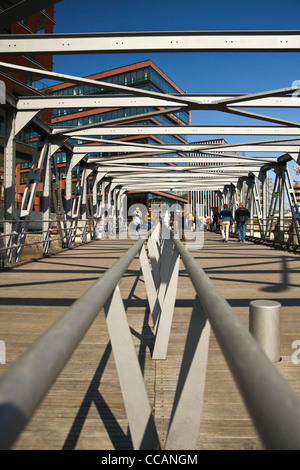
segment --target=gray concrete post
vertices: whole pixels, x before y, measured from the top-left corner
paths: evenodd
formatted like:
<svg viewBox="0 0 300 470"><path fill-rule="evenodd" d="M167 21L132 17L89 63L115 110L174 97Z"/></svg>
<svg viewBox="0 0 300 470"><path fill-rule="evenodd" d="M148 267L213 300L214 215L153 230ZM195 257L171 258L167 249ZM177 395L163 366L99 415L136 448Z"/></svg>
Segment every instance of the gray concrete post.
<svg viewBox="0 0 300 470"><path fill-rule="evenodd" d="M250 302L249 329L252 334L269 359L273 362L280 362L280 335L281 313L281 305L279 302L266 300L255 300Z"/></svg>

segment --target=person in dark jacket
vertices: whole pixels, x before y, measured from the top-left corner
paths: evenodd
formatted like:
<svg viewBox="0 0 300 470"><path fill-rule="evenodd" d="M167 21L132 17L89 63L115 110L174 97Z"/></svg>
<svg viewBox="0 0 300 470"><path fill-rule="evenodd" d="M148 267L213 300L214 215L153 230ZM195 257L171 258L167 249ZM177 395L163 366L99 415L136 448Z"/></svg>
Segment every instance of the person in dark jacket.
<svg viewBox="0 0 300 470"><path fill-rule="evenodd" d="M223 208L220 212L219 217L221 221L221 233L223 241L224 242L228 242L229 234L230 223L233 222L233 217L231 212L228 208L228 204L224 204Z"/></svg>
<svg viewBox="0 0 300 470"><path fill-rule="evenodd" d="M250 217L250 213L248 209L244 208L243 203L240 203L238 208L235 213L235 221L237 224L238 241L241 242L245 242L245 234L247 221Z"/></svg>

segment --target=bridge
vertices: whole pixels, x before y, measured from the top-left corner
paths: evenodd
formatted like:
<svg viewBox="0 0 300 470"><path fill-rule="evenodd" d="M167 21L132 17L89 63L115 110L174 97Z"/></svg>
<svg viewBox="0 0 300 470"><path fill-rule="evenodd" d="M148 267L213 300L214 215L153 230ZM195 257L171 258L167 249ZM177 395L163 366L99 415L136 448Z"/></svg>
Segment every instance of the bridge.
<svg viewBox="0 0 300 470"><path fill-rule="evenodd" d="M300 226L299 206L289 168L299 160L299 123L287 114L299 108L299 84L251 93L164 93L38 68L38 78L95 88L94 95L57 96L21 83L20 77L35 78L37 68L15 63L16 56L56 54L166 53L233 52L292 53L300 51L300 31L177 31L73 34L0 34L0 74L13 82L13 93L0 87L0 109L5 129L0 139L3 171L3 203L0 226L1 305L0 310L0 446L4 449L204 449L299 449L299 385L297 376L299 336L298 306ZM192 195L185 209L195 211L195 227L182 233L170 218L170 208L154 207L158 224L136 237L131 219L135 208L127 207L127 197L133 192L150 193L154 191L176 195L184 193ZM247 243L238 243L234 225L228 244L220 243L220 233L205 228L201 196L211 192L219 209L226 203L234 216L240 201L248 210ZM42 118L44 112L65 109L131 109L130 120L139 124L130 127L127 116L73 127L55 127ZM198 110L248 119L235 125L142 125L142 119ZM229 142L183 142L179 144L136 142L149 134L156 136L225 136ZM0 13L0 27L6 28L27 11L57 2L26 1ZM20 152L31 167L21 201L16 201L15 184ZM55 155L59 149L66 155L65 195L62 191ZM257 311L266 320L270 309L274 322L257 326ZM35 198L41 184L43 194L41 211L35 211ZM29 146L19 139L23 131L35 132ZM38 254L28 263L27 252L36 248ZM272 110L284 111L284 116L274 117ZM73 180L74 167L78 167L76 185ZM173 205L173 215L184 208ZM230 142L232 136L239 137L239 142Z"/></svg>
<svg viewBox="0 0 300 470"><path fill-rule="evenodd" d="M225 248L219 233L205 231L203 243L187 249L179 239L161 241L159 237L96 240L6 270L1 273L1 338L6 346L6 363L1 365L2 380L0 390L3 410L0 431L2 447L16 449L95 449L99 450L162 449L174 450L233 449L298 449L300 400L298 366L299 330L298 311L299 255L249 242L241 244L233 234ZM253 300L280 306L279 340L277 353L270 322L268 329L269 342L260 344L250 331L250 305Z"/></svg>

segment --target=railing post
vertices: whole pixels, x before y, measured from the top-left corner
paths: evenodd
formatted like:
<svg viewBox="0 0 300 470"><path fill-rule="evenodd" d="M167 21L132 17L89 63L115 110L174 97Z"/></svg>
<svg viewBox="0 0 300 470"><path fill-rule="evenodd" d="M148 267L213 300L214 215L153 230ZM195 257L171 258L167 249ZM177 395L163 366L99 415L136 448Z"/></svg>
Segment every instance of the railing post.
<svg viewBox="0 0 300 470"><path fill-rule="evenodd" d="M0 340L0 364L6 364L6 346L4 341Z"/></svg>
<svg viewBox="0 0 300 470"><path fill-rule="evenodd" d="M186 251L184 245L174 238L174 242L194 286L198 297L210 323L215 336L219 344L251 417L264 445L268 449L295 450L300 448L300 401L297 395L282 376L274 365L258 345L255 339L232 309L229 304L222 296L195 259Z"/></svg>
<svg viewBox="0 0 300 470"><path fill-rule="evenodd" d="M108 329L117 371L124 400L125 407L129 423L131 437L133 444L134 450L149 449L160 449L159 439L156 428L143 378L132 337L119 287L118 285L104 306L107 324Z"/></svg>
<svg viewBox="0 0 300 470"><path fill-rule="evenodd" d="M165 450L188 449L196 449L198 438L203 406L207 365L210 333L210 325L197 296L196 297L194 303L181 366L177 387L170 419L170 423L166 440Z"/></svg>
<svg viewBox="0 0 300 470"><path fill-rule="evenodd" d="M250 302L249 329L252 334L269 359L273 362L280 362L280 335L281 313L281 304L275 301L263 300L255 300Z"/></svg>

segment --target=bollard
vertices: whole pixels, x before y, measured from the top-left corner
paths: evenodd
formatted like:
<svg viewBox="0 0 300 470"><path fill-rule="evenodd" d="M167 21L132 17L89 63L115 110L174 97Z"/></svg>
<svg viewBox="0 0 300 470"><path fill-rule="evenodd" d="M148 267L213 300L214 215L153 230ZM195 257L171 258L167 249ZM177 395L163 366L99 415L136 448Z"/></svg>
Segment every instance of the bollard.
<svg viewBox="0 0 300 470"><path fill-rule="evenodd" d="M261 300L255 300L250 302L249 330L252 334L269 359L273 362L280 362L280 334L281 312L281 304L275 301Z"/></svg>
<svg viewBox="0 0 300 470"><path fill-rule="evenodd" d="M6 364L6 349L5 342L0 340L0 364Z"/></svg>

